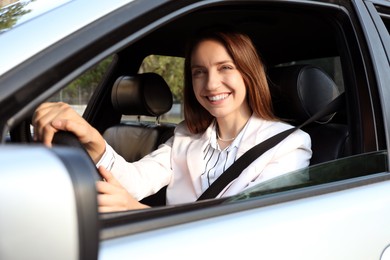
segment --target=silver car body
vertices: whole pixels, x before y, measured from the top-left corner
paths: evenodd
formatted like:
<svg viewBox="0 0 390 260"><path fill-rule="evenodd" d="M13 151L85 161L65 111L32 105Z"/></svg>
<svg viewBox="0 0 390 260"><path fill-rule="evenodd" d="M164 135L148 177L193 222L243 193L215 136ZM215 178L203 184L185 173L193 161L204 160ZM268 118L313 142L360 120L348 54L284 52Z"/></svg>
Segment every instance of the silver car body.
<svg viewBox="0 0 390 260"><path fill-rule="evenodd" d="M254 200L251 204L224 204L215 209L206 209L132 223L124 223L126 233L120 227L101 231L99 235L98 259L235 259L239 258L274 259L354 259L390 259L390 179L388 171L322 186L319 192L304 188L293 192L283 192L275 197L270 196L261 201ZM71 179L67 173L68 169L56 154L45 148L22 145L13 146L3 145L0 149L1 166L0 211L0 259L79 259L78 231L80 223L77 219L76 200ZM110 1L70 0L60 1L56 7L15 25L12 29L0 32L0 79L12 76L13 69L28 64L31 58L43 55L54 45L73 37L75 33L101 18L121 8L131 8L146 2L153 7L153 1L114 0ZM43 101L72 79L108 55L148 32L154 30L177 16L204 6L224 2L216 0L207 0L193 3L173 11L119 42L71 72L49 90L36 97L8 118L3 129L3 144L8 130L23 114ZM378 90L382 97L390 97L389 38L385 39L377 33L375 21L361 18L370 15L369 11L374 1L354 0L354 5L360 17L365 39L370 50L377 77ZM382 106L387 144L390 148L390 102L382 102ZM18 88L15 82L15 88L0 87L0 101L10 97ZM376 49L376 44L383 41L386 48ZM155 1L156 8L160 4L171 1ZM21 86L27 75L21 75ZM28 158L22 164L19 158ZM160 210L152 208L151 212Z"/></svg>

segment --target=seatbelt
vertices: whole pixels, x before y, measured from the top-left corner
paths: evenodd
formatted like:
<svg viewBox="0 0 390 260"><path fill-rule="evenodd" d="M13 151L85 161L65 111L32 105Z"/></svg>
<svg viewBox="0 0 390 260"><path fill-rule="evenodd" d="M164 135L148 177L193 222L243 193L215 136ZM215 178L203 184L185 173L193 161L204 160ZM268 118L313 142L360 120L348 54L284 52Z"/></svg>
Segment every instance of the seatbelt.
<svg viewBox="0 0 390 260"><path fill-rule="evenodd" d="M295 131L315 121L320 119L325 116L329 115L338 111L344 104L344 98L345 94L341 93L337 98L332 101L323 109L319 111L299 126L294 127L279 133L256 145L250 149L246 152L231 165L226 171L221 174L197 200L197 201L214 198L232 181L238 177L244 169L248 167L251 163L259 157L265 152L273 147L279 143Z"/></svg>

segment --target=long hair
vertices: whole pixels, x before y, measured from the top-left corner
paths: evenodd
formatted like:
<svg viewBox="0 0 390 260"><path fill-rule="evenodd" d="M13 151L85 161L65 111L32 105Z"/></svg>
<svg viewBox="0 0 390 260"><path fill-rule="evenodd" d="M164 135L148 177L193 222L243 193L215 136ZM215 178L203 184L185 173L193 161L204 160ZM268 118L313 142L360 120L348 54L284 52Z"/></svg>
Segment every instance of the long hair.
<svg viewBox="0 0 390 260"><path fill-rule="evenodd" d="M187 126L190 132L195 134L204 132L211 123L214 118L197 100L192 85L191 62L191 56L193 51L199 43L205 40L215 40L224 46L227 52L231 57L235 65L242 76L247 90L247 101L249 106L253 113L262 118L268 120L276 120L272 110L272 102L264 67L262 62L251 39L245 34L232 30L211 30L204 31L194 37L187 46L185 59L184 78L184 113Z"/></svg>

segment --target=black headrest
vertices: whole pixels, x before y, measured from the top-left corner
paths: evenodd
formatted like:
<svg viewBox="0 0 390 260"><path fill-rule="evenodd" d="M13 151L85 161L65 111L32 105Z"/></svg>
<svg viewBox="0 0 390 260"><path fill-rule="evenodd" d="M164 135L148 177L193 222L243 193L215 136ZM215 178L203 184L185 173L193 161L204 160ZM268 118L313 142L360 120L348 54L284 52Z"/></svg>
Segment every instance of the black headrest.
<svg viewBox="0 0 390 260"><path fill-rule="evenodd" d="M173 101L170 89L164 79L160 75L153 73L146 73L130 76L120 76L115 82L112 91L111 99L114 108L123 114L128 115L136 115L155 116L157 117L167 112L171 109Z"/></svg>
<svg viewBox="0 0 390 260"><path fill-rule="evenodd" d="M335 83L324 71L317 67L310 65L292 65L294 66L278 67L272 68L268 73L271 92L275 114L282 119L289 119L293 120L298 124L302 123L324 107L338 96L340 93ZM319 122L322 123L329 121L334 114L322 118Z"/></svg>

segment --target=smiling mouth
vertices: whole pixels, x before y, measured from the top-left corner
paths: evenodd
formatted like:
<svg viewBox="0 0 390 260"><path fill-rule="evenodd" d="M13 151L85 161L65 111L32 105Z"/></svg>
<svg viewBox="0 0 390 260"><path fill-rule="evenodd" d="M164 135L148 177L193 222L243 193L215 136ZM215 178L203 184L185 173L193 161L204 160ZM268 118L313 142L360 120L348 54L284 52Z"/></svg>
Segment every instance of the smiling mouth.
<svg viewBox="0 0 390 260"><path fill-rule="evenodd" d="M220 101L225 99L231 94L225 93L223 94L221 94L213 96L207 96L208 100L212 101L213 102Z"/></svg>

